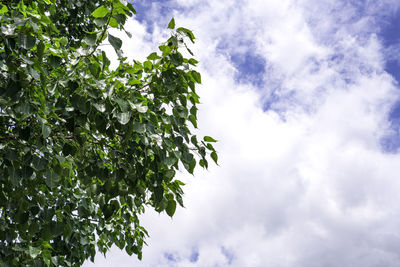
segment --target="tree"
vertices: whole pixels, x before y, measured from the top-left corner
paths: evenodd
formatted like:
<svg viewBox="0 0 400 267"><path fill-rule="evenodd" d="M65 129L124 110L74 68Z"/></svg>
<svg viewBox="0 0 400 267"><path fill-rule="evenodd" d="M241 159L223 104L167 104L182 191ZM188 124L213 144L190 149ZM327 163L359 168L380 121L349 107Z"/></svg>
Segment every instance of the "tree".
<svg viewBox="0 0 400 267"><path fill-rule="evenodd" d="M207 169L209 155L217 163L217 155L211 143L216 141L207 135L200 141L191 131L197 127L197 105L200 101L194 86L202 82L200 74L191 68L199 62L192 58L185 58L180 51L185 48L192 55L183 39L194 40L193 32L184 28L176 28L173 18L167 27L171 30L171 37L159 47L159 52L151 53L144 62L129 62L121 50L122 40L107 32L110 27L124 30L124 22L135 13L133 6L124 0L3 0L0 7L0 266L80 266L88 258L93 259L97 250L104 254L114 244L128 253L142 257L142 248L147 232L139 223L139 215L149 206L172 217L178 204L182 206L183 183L175 178L175 174L182 167L192 174L197 163ZM113 71L106 53L99 48L100 43L109 43L118 55L119 66Z"/></svg>

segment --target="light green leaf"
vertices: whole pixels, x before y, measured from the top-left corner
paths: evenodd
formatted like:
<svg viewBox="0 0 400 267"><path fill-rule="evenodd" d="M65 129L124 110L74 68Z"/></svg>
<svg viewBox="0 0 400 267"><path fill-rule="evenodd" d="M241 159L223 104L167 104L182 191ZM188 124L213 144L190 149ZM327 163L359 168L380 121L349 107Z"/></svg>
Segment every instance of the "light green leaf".
<svg viewBox="0 0 400 267"><path fill-rule="evenodd" d="M113 17L111 17L109 21L109 25L114 28L117 28L119 24L117 20Z"/></svg>
<svg viewBox="0 0 400 267"><path fill-rule="evenodd" d="M0 14L4 14L8 12L8 10L7 6L6 6L2 4L0 4L1 9L0 10Z"/></svg>
<svg viewBox="0 0 400 267"><path fill-rule="evenodd" d="M206 142L216 142L218 141L209 136L206 136L202 139Z"/></svg>
<svg viewBox="0 0 400 267"><path fill-rule="evenodd" d="M149 61L145 61L143 64L146 69L151 70L153 68L153 64Z"/></svg>
<svg viewBox="0 0 400 267"><path fill-rule="evenodd" d="M109 9L102 5L92 12L92 16L96 18L102 18L107 15L110 11Z"/></svg>
<svg viewBox="0 0 400 267"><path fill-rule="evenodd" d="M168 25L168 29L174 29L175 27L175 22L174 18L172 18L169 23Z"/></svg>
<svg viewBox="0 0 400 267"><path fill-rule="evenodd" d="M149 60L154 60L162 58L158 56L156 52L154 52L150 54L147 58Z"/></svg>

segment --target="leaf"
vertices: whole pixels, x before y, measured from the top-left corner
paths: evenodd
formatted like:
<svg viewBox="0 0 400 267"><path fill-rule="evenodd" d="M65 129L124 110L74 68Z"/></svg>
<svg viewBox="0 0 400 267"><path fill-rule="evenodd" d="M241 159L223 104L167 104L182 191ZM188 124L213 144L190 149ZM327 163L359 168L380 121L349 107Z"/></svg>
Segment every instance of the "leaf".
<svg viewBox="0 0 400 267"><path fill-rule="evenodd" d="M29 50L35 46L36 42L36 38L33 36L29 35L19 34L18 37L18 41L20 46L25 49L28 50Z"/></svg>
<svg viewBox="0 0 400 267"><path fill-rule="evenodd" d="M119 38L112 35L108 33L108 40L115 50L115 51L119 51L121 49L122 45L122 40Z"/></svg>
<svg viewBox="0 0 400 267"><path fill-rule="evenodd" d="M176 172L175 171L171 169L172 170L167 170L165 173L165 177L169 180L170 180L174 177Z"/></svg>
<svg viewBox="0 0 400 267"><path fill-rule="evenodd" d="M197 83L201 84L201 77L200 73L199 73L196 71L191 71L191 74L194 79Z"/></svg>
<svg viewBox="0 0 400 267"><path fill-rule="evenodd" d="M150 54L147 58L149 60L154 60L162 58L158 56L156 52L154 52Z"/></svg>
<svg viewBox="0 0 400 267"><path fill-rule="evenodd" d="M100 63L95 62L95 63L89 65L89 69L92 75L96 78L100 77L99 76L99 75L101 68L99 64Z"/></svg>
<svg viewBox="0 0 400 267"><path fill-rule="evenodd" d="M168 29L174 29L175 27L175 22L174 18L172 18L169 23L168 25Z"/></svg>
<svg viewBox="0 0 400 267"><path fill-rule="evenodd" d="M21 104L17 106L16 111L26 114L32 114L33 112L33 107L28 103L21 103Z"/></svg>
<svg viewBox="0 0 400 267"><path fill-rule="evenodd" d="M129 112L125 112L123 113L117 113L116 117L120 124L124 125L128 123L130 119L130 114Z"/></svg>
<svg viewBox="0 0 400 267"><path fill-rule="evenodd" d="M190 163L193 159L193 154L187 152L183 152L182 157L182 161L187 162L185 163Z"/></svg>
<svg viewBox="0 0 400 267"><path fill-rule="evenodd" d="M47 186L52 189L53 188L57 186L58 186L59 180L60 182L60 178L54 171L48 170L47 169L46 175L46 179L45 181Z"/></svg>
<svg viewBox="0 0 400 267"><path fill-rule="evenodd" d="M34 259L40 254L41 250L39 247L35 247L29 246L29 252L30 258L31 256L33 260Z"/></svg>
<svg viewBox="0 0 400 267"><path fill-rule="evenodd" d="M104 104L100 103L93 103L93 105L98 111L102 113L106 111L106 106Z"/></svg>
<svg viewBox="0 0 400 267"><path fill-rule="evenodd" d="M181 27L177 29L177 32L183 33L185 35L190 39L193 44L194 42L195 37L191 30Z"/></svg>
<svg viewBox="0 0 400 267"><path fill-rule="evenodd" d="M42 170L47 166L47 162L44 158L40 158L36 156L34 156L32 162L33 167L38 171Z"/></svg>
<svg viewBox="0 0 400 267"><path fill-rule="evenodd" d="M96 18L102 18L107 15L110 11L110 10L103 5L102 5L92 12L92 16Z"/></svg>
<svg viewBox="0 0 400 267"><path fill-rule="evenodd" d="M204 136L203 140L206 142L216 142L218 141L209 136Z"/></svg>
<svg viewBox="0 0 400 267"><path fill-rule="evenodd" d="M114 28L117 28L119 24L117 20L113 17L111 17L109 21L109 25Z"/></svg>
<svg viewBox="0 0 400 267"><path fill-rule="evenodd" d="M28 67L28 71L31 76L36 80L40 80L40 75L34 68L30 67Z"/></svg>
<svg viewBox="0 0 400 267"><path fill-rule="evenodd" d="M47 125L43 123L42 126L42 134L43 138L47 138L50 134L51 132L51 128Z"/></svg>
<svg viewBox="0 0 400 267"><path fill-rule="evenodd" d="M1 8L0 11L0 15L4 14L8 12L8 10L7 6L6 6L2 4L0 4Z"/></svg>
<svg viewBox="0 0 400 267"><path fill-rule="evenodd" d="M156 203L157 203L161 202L163 198L164 190L162 186L156 186L158 187L154 188L154 199Z"/></svg>
<svg viewBox="0 0 400 267"><path fill-rule="evenodd" d="M177 161L178 160L174 157L168 157L164 159L164 163L169 166L170 166L174 165ZM166 175L167 177L167 174Z"/></svg>
<svg viewBox="0 0 400 267"><path fill-rule="evenodd" d="M60 44L64 46L68 44L68 39L66 37L62 37L60 40Z"/></svg>
<svg viewBox="0 0 400 267"><path fill-rule="evenodd" d="M43 41L42 42L41 40L37 46L37 55L40 63L41 62L42 62L44 50L45 50L45 46Z"/></svg>
<svg viewBox="0 0 400 267"><path fill-rule="evenodd" d="M139 113L146 113L148 109L148 107L140 104L138 104L137 103L136 108Z"/></svg>
<svg viewBox="0 0 400 267"><path fill-rule="evenodd" d="M196 164L196 160L195 159L191 159L193 160L189 163L189 173L192 174L193 174L193 172L195 168Z"/></svg>
<svg viewBox="0 0 400 267"><path fill-rule="evenodd" d="M218 156L216 152L214 150L211 154L211 157L218 166Z"/></svg>
<svg viewBox="0 0 400 267"><path fill-rule="evenodd" d="M11 166L9 166L9 177L11 182L13 186L18 186L21 178L18 174L18 172Z"/></svg>
<svg viewBox="0 0 400 267"><path fill-rule="evenodd" d="M116 102L117 102L122 112L127 112L129 109L129 102L125 100L120 98L116 98L115 101Z"/></svg>
<svg viewBox="0 0 400 267"><path fill-rule="evenodd" d="M169 201L168 199L168 202L166 210L167 214L171 217L173 216L176 210L176 202L174 200L170 199Z"/></svg>
<svg viewBox="0 0 400 267"><path fill-rule="evenodd" d="M192 115L188 115L190 116L188 117L190 121L193 125L196 129L197 128L197 124L196 117L195 116L191 114Z"/></svg>
<svg viewBox="0 0 400 267"><path fill-rule="evenodd" d="M145 131L146 133L146 128L144 124L139 122L134 122L133 125L133 127L132 127L134 131L140 134L144 133Z"/></svg>
<svg viewBox="0 0 400 267"><path fill-rule="evenodd" d="M150 70L154 69L153 68L153 64L149 61L145 61L143 64L145 69Z"/></svg>
<svg viewBox="0 0 400 267"><path fill-rule="evenodd" d="M96 43L97 39L97 35L95 34L90 34L86 36L83 40L83 42L87 44L89 46L94 46Z"/></svg>
<svg viewBox="0 0 400 267"><path fill-rule="evenodd" d="M194 66L195 66L200 62L192 58L190 58L188 62L190 64Z"/></svg>
<svg viewBox="0 0 400 267"><path fill-rule="evenodd" d="M124 28L125 29L123 29L125 33L126 33L129 38L132 38L132 34Z"/></svg>

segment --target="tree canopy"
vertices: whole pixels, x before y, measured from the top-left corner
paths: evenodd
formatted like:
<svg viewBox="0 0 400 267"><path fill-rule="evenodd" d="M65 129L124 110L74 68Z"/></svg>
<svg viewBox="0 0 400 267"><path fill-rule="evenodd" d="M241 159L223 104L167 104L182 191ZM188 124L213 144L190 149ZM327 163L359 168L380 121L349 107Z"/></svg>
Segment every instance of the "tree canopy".
<svg viewBox="0 0 400 267"><path fill-rule="evenodd" d="M191 132L197 127L197 106L200 97L195 90L195 85L201 83L201 75L193 68L198 62L193 58L187 58L181 53L182 48L192 55L184 40L194 41L194 34L186 28L176 28L173 18L167 27L171 30L171 37L159 46L159 51L151 53L144 62L128 60L123 54L121 39L109 33L108 28L115 28L130 34L124 27L125 21L136 13L132 4L122 0L4 0L0 5L0 255L0 266L81 266L86 259L93 259L97 250L104 254L114 244L131 255L136 253L141 259L144 240L148 234L139 222L139 215L149 206L172 217L178 204L182 206L183 183L175 178L176 172L183 168L192 174L196 165L207 168L209 156L217 163L217 155L212 144L215 140L207 135L201 139ZM98 45L105 43L111 45L117 53L119 66L112 70L107 55Z"/></svg>

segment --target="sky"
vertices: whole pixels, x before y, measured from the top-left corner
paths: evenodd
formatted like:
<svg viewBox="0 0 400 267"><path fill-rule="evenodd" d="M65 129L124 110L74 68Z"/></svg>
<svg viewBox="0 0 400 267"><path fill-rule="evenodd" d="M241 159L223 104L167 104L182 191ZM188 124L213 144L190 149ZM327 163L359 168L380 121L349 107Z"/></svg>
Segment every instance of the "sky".
<svg viewBox="0 0 400 267"><path fill-rule="evenodd" d="M87 262L83 267L126 267L130 266L205 267L241 266L269 267L355 267L400 267L400 91L400 0L164 0L139 0L133 3L139 14L125 25L134 36L130 39L121 33L125 55L133 59L145 59L168 35L167 24L173 16L177 25L191 29L196 37L196 43L190 47L198 61L203 83L197 90L201 98L197 135L210 135L219 140L215 147L219 151L220 166L212 166L207 170L196 170L194 177L182 171L178 176L185 181L185 208L178 209L172 220L165 213L159 214L148 208L141 218L142 225L149 231L148 246L144 248L142 262L113 247L105 259L100 253L96 256L95 263Z"/></svg>

